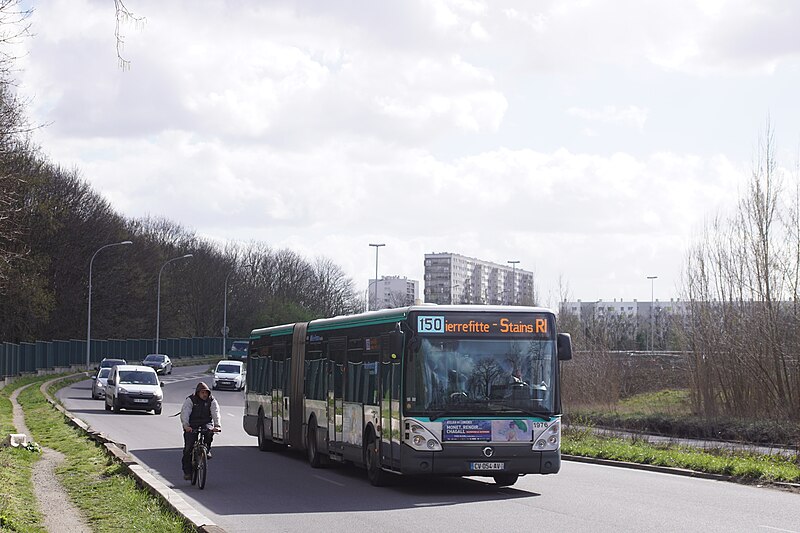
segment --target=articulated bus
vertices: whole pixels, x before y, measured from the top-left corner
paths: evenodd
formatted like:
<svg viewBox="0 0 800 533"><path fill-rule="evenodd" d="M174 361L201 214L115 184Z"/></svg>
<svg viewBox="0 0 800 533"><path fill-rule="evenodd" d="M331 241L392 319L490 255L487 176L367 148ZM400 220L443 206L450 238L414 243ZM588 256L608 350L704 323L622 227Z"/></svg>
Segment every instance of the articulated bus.
<svg viewBox="0 0 800 533"><path fill-rule="evenodd" d="M572 358L570 334L557 333L554 312L538 307L455 305L417 305L252 330L248 351L246 399L243 423L245 431L258 439L259 450L266 451L289 447L305 451L311 466L317 468L332 461L353 463L365 467L371 484L384 485L395 475L488 476L499 486L513 485L521 474L553 474L560 470L561 410L558 362Z"/></svg>

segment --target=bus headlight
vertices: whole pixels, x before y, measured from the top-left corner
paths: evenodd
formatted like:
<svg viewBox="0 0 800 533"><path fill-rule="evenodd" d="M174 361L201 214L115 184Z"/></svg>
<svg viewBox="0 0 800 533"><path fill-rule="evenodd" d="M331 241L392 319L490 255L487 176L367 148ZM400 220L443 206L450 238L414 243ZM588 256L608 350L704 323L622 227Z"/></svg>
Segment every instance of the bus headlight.
<svg viewBox="0 0 800 533"><path fill-rule="evenodd" d="M560 431L561 427L560 420L556 418L540 435L531 448L535 451L539 451L558 450L560 446Z"/></svg>
<svg viewBox="0 0 800 533"><path fill-rule="evenodd" d="M405 442L415 450L426 451L442 451L442 446L438 439L433 434L433 433L421 424L415 421L406 424L407 429L405 435Z"/></svg>

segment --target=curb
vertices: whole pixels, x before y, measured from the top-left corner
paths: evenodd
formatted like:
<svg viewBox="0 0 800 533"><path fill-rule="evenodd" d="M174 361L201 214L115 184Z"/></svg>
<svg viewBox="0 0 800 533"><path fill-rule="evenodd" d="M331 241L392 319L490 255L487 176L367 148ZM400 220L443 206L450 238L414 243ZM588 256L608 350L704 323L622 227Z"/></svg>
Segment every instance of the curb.
<svg viewBox="0 0 800 533"><path fill-rule="evenodd" d="M91 439L103 445L109 454L122 464L139 486L161 500L165 505L179 516L189 526L202 533L225 533L225 530L187 503L180 495L158 479L132 457L127 451L126 445L112 440L102 433L95 430L68 411L48 394L47 389L51 383L86 374L83 372L57 378L45 382L39 387L45 399L67 418L70 424L80 429Z"/></svg>
<svg viewBox="0 0 800 533"><path fill-rule="evenodd" d="M734 476L710 473L680 468L640 463L636 463L591 457L561 454L562 460L599 465L616 467L675 475L735 483L747 485L772 486L779 488L800 492L800 484L796 483L782 482L762 482L750 481Z"/></svg>

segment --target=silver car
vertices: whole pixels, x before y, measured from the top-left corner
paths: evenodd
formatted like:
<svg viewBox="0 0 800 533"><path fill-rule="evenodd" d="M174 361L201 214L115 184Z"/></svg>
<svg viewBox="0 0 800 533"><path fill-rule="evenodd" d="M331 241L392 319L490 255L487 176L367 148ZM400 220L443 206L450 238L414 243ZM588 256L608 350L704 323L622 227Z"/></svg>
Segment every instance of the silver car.
<svg viewBox="0 0 800 533"><path fill-rule="evenodd" d="M107 380L111 370L111 367L105 367L100 369L96 375L92 377L93 382L92 385L92 399L105 399L105 389L107 385Z"/></svg>

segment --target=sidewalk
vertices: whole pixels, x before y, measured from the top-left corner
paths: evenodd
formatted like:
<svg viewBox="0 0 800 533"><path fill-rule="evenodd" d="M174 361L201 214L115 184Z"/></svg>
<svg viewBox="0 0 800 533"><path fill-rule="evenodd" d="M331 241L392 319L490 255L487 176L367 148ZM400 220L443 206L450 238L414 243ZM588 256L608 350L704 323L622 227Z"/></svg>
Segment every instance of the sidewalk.
<svg viewBox="0 0 800 533"><path fill-rule="evenodd" d="M41 459L36 462L33 468L32 479L35 494L40 510L43 514L45 527L48 532L89 532L92 530L79 511L72 503L66 491L56 476L56 469L66 459L62 453L43 446ZM14 391L9 398L13 408L13 424L18 432L27 435L32 442L34 440L25 422L23 410L17 401L18 396L29 384Z"/></svg>

